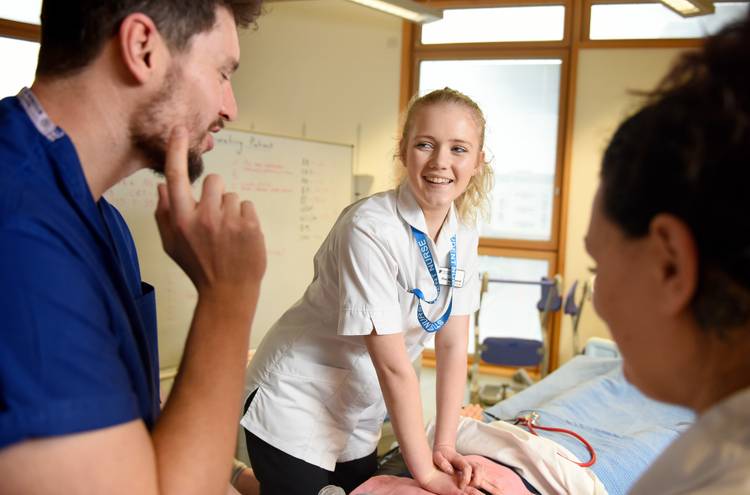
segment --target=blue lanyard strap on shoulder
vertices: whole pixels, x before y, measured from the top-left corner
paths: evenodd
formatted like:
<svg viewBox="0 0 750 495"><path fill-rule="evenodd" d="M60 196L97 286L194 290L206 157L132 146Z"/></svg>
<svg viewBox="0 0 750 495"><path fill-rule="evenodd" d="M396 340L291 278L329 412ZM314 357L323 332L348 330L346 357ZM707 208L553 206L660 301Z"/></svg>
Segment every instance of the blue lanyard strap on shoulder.
<svg viewBox="0 0 750 495"><path fill-rule="evenodd" d="M433 322L428 319L424 313L421 304L422 300L427 304L432 304L438 299L440 292L440 285L438 275L426 235L422 232L412 226L411 228L417 245L435 286L436 294L432 300L427 300L421 290L416 288L410 290L418 299L417 318L420 324L425 331L432 333L437 331L444 326L450 316L452 308L452 289L448 307L443 315L437 320ZM452 288L456 275L457 266L456 245L456 236L452 235L451 240L449 287Z"/></svg>

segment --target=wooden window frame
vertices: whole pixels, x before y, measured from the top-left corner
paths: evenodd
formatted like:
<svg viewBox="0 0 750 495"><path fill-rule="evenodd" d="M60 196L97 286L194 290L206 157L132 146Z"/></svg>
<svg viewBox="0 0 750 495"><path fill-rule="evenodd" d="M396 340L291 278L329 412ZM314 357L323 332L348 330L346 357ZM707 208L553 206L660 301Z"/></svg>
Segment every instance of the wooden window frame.
<svg viewBox="0 0 750 495"><path fill-rule="evenodd" d="M565 23L563 41L434 44L421 44L421 27L408 22L403 23L400 99L399 104L402 118L412 94L416 91L419 78L419 62L426 60L454 59L509 58L554 56L562 59L559 113L557 158L554 187L552 229L550 241L530 241L480 238L480 253L485 254L489 252L516 253L521 257L551 256L550 273L563 273L566 250L574 119L576 100L577 70L580 50L595 48L695 48L701 46L703 39L645 39L623 40L590 40L589 33L591 7L596 4L631 3L654 3L652 0L428 0L429 5L441 8L469 8L556 5L565 5ZM550 331L550 371L559 365L560 332L563 314L558 311L553 319ZM434 363L434 351L425 351L425 363ZM507 374L507 370L498 369L497 374Z"/></svg>
<svg viewBox="0 0 750 495"><path fill-rule="evenodd" d="M402 113L406 108L411 95L416 93L419 79L419 66L422 61L437 60L526 59L541 58L552 58L561 60L557 133L555 173L554 172L551 223L549 240L543 241L483 237L480 241L480 245L509 248L547 251L556 250L559 244L559 214L561 193L564 140L566 133L567 98L570 67L570 51L567 46L570 30L570 7L558 1L541 0L548 5L565 5L565 36L562 41L552 42L507 42L422 45L419 41L421 34L421 26L410 26L408 22L404 27L404 46L408 45L407 41L412 41L412 48L407 58L402 56L402 79L400 100ZM519 6L518 1L512 2L479 0L485 2L480 6ZM431 5L449 8L445 6L456 6L455 2L431 2Z"/></svg>
<svg viewBox="0 0 750 495"><path fill-rule="evenodd" d="M482 237L480 241L480 246L486 246L515 249L525 249L531 251L555 251L558 245L559 227L558 223L562 180L562 173L563 139L565 135L565 116L566 112L564 96L567 92L569 57L568 51L564 49L544 48L540 49L487 49L480 52L454 49L424 50L416 53L412 62L411 73L412 77L411 86L416 91L419 79L419 66L422 61L443 60L517 59L557 59L561 60L557 133L555 173L554 172L550 234L549 240L543 241L526 240L506 238Z"/></svg>
<svg viewBox="0 0 750 495"><path fill-rule="evenodd" d="M561 249L564 245L566 224L564 215L567 209L564 193L567 189L568 180L565 174L570 145L570 136L573 122L571 102L575 81L573 76L577 60L573 58L572 46L577 46L580 20L574 16L581 10L574 7L585 0L535 0L531 1L513 0L434 0L429 2L431 6L443 8L521 7L525 6L558 5L565 7L563 39L558 41L433 44L421 44L421 26L407 22L403 23L400 100L400 107L402 118L412 94L416 93L419 79L419 63L424 60L504 58L512 59L555 58L561 60L556 157L553 191L552 222L549 241L537 241L481 237L479 244L479 253L538 259L549 259L550 276L560 272ZM550 351L549 367L552 371L558 366L560 330L562 319L559 311L551 319L548 332ZM507 375L509 370L489 365L481 365L483 373ZM434 364L434 351L426 350L423 359L424 365ZM467 356L468 362L472 362L473 356Z"/></svg>
<svg viewBox="0 0 750 495"><path fill-rule="evenodd" d="M450 50L466 50L475 51L500 49L509 47L514 49L535 48L556 48L565 47L570 44L571 30L570 31L571 0L534 0L533 3L520 0L475 0L471 1L449 0L433 0L428 3L432 7L443 9L468 9L502 7L524 7L561 6L565 8L563 35L563 40L533 41L512 41L457 43L421 44L422 27L419 23L414 25L414 40L413 47L415 51Z"/></svg>
<svg viewBox="0 0 750 495"><path fill-rule="evenodd" d="M41 35L40 26L35 24L26 23L0 18L0 37L12 38L24 41L40 42Z"/></svg>
<svg viewBox="0 0 750 495"><path fill-rule="evenodd" d="M581 24L579 34L580 48L682 48L687 49L700 47L703 42L702 38L681 38L659 39L636 39L614 40L594 40L590 39L590 31L591 9L593 5L610 4L649 4L660 3L656 0L583 0L583 5L581 11ZM716 3L733 3L738 0L717 0Z"/></svg>

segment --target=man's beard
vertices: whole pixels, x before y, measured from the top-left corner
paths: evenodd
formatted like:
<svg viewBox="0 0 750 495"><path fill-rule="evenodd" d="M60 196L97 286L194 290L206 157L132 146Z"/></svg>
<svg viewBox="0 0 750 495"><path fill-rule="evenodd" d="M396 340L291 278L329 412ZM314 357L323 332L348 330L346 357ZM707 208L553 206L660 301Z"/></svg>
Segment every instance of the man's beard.
<svg viewBox="0 0 750 495"><path fill-rule="evenodd" d="M166 122L169 115L173 112L174 96L180 92L176 82L179 75L179 69L172 68L167 75L163 86L156 95L140 107L136 113L136 119L130 125L131 142L134 148L139 150L144 156L149 168L158 174L164 175L166 159L166 153L171 127L178 123L167 124L163 127L159 128L160 123ZM195 182L203 173L204 166L201 152L197 145L189 142L188 157L188 175L191 183ZM199 128L199 116L195 114L192 122L182 122L189 134L191 129ZM211 125L223 127L223 122L219 118L220 122Z"/></svg>

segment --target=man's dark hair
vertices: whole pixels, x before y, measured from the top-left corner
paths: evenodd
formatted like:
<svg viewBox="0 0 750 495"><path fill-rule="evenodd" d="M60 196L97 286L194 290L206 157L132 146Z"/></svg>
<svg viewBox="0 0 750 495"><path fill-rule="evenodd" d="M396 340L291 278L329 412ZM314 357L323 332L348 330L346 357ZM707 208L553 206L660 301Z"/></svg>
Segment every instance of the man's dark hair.
<svg viewBox="0 0 750 495"><path fill-rule="evenodd" d="M152 19L172 51L184 49L193 35L209 30L216 23L215 15L217 6L226 7L234 16L236 24L240 27L248 27L260 14L261 0L45 0L42 5L41 20L41 42L36 76L60 76L72 74L86 66L100 53L106 41L116 34L124 18L135 12L141 12Z"/></svg>
<svg viewBox="0 0 750 495"><path fill-rule="evenodd" d="M697 245L699 258L699 283L691 306L697 321L704 328L720 332L747 322L750 317L750 215L748 209L750 194L750 13L745 20L732 24L707 40L701 50L684 55L638 112L621 124L605 152L601 173L604 214L633 239L648 234L651 221L658 213L669 213L681 219L690 229Z"/></svg>

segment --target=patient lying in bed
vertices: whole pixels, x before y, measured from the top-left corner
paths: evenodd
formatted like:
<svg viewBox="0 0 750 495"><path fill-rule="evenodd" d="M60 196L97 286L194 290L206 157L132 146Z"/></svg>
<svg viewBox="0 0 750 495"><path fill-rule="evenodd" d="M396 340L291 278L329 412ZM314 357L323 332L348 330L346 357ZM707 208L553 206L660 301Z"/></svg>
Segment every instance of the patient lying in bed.
<svg viewBox="0 0 750 495"><path fill-rule="evenodd" d="M619 359L604 359L581 356L574 359L539 383L486 411L496 418L512 419L532 411L539 413L538 424L564 428L578 433L593 446L598 460L590 467L581 467L575 462L589 461L590 454L582 442L570 435L544 431L535 436L524 427L498 421L488 423L462 417L457 437L457 450L463 454L482 456L491 482L506 494L602 494L623 495L653 459L693 421L693 414L686 410L653 401L645 397L623 379ZM426 494L409 480L377 476L354 490L353 495Z"/></svg>
<svg viewBox="0 0 750 495"><path fill-rule="evenodd" d="M501 493L505 495L531 495L535 493L566 493L599 495L607 492L596 476L588 469L580 467L576 462L580 462L571 452L552 441L532 434L514 425L502 422L488 424L469 418L461 418L456 447L463 454L474 453L479 455L468 455L479 461L483 469L483 476L493 488L492 493ZM430 493L420 488L412 479L389 476L376 476L356 489L352 495L371 495L402 494L426 495ZM524 480L537 488L530 492Z"/></svg>
<svg viewBox="0 0 750 495"><path fill-rule="evenodd" d="M497 488L497 492L507 495L534 495L526 487L521 478L511 469L480 456L468 455L466 459L473 463L477 463L482 466L484 475ZM410 478L390 475L383 475L373 477L355 490L352 494L365 495L432 495L427 491L422 489L416 481Z"/></svg>

